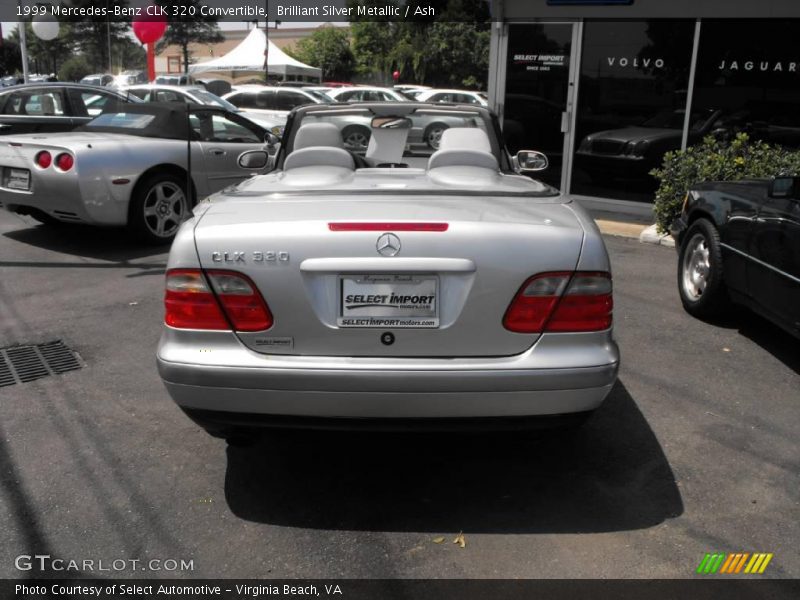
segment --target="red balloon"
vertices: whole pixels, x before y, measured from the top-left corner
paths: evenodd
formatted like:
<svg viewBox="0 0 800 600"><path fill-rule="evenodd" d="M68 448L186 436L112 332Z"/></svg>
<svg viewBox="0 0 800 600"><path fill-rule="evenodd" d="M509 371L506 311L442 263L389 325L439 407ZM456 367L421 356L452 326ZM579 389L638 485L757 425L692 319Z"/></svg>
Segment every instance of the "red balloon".
<svg viewBox="0 0 800 600"><path fill-rule="evenodd" d="M400 73L398 70L394 70L393 75L392 74L394 81L398 81L400 77Z"/></svg>
<svg viewBox="0 0 800 600"><path fill-rule="evenodd" d="M146 44L158 41L163 35L167 27L167 23L162 14L157 14L161 11L151 5L146 8L141 15L134 19L132 25L134 34L142 44Z"/></svg>

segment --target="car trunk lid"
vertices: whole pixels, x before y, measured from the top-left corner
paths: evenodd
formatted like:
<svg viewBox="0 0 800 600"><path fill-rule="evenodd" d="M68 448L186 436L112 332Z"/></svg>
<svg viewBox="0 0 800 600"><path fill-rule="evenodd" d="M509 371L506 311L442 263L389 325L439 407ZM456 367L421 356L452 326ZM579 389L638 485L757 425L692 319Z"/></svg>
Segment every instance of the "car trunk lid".
<svg viewBox="0 0 800 600"><path fill-rule="evenodd" d="M231 270L246 274L256 285L274 314L275 324L265 332L236 334L252 350L268 353L344 356L399 356L414 357L505 356L523 352L535 342L539 334L517 334L503 328L503 315L522 284L534 273L575 270L585 234L571 210L559 198L528 198L416 195L369 195L362 196L284 197L228 199L210 204L200 218L194 234L202 268Z"/></svg>

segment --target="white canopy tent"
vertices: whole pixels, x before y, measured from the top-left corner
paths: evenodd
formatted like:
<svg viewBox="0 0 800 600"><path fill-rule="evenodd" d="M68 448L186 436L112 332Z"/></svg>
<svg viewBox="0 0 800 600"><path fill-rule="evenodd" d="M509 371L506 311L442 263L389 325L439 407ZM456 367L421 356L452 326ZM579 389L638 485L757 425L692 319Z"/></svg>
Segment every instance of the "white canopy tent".
<svg viewBox="0 0 800 600"><path fill-rule="evenodd" d="M225 55L206 62L190 65L189 71L193 76L211 74L234 82L238 79L249 78L264 74L264 52L268 41L264 31L255 27L246 38L237 46ZM307 81L311 78L319 82L322 74L321 69L309 66L289 56L269 41L268 68L270 75L277 75L283 80L303 80Z"/></svg>

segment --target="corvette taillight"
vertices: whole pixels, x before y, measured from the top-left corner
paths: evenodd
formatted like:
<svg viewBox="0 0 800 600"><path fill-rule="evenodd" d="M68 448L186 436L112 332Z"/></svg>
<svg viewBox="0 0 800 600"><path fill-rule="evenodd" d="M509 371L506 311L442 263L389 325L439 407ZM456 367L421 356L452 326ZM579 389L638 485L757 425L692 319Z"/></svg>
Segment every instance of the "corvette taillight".
<svg viewBox="0 0 800 600"><path fill-rule="evenodd" d="M62 171L69 171L74 165L74 159L72 155L68 153L62 153L57 156L55 162L57 168Z"/></svg>
<svg viewBox="0 0 800 600"><path fill-rule="evenodd" d="M165 323L172 327L184 329L233 330L245 332L261 331L271 327L273 323L272 314L252 281L245 275L231 271L215 270L206 271L205 276L200 269L174 269L167 272L165 300Z"/></svg>
<svg viewBox="0 0 800 600"><path fill-rule="evenodd" d="M576 332L599 331L611 327L613 306L611 274L604 272L559 272L540 274L530 278L523 285L507 309L503 322L505 329L520 333L565 332Z"/></svg>
<svg viewBox="0 0 800 600"><path fill-rule="evenodd" d="M43 169L48 168L52 163L52 156L50 152L46 151L40 151L35 157L35 161L36 165Z"/></svg>

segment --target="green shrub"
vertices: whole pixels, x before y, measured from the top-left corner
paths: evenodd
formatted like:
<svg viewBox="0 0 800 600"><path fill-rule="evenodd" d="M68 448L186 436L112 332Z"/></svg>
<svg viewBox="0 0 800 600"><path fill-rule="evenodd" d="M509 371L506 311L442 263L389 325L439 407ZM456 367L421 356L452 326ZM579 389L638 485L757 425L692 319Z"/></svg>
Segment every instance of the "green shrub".
<svg viewBox="0 0 800 600"><path fill-rule="evenodd" d="M740 133L730 142L722 142L711 136L705 138L702 143L688 148L684 151L673 151L665 154L662 167L650 172L659 182L654 204L654 210L659 231L665 233L671 223L680 213L684 196L691 187L703 181L727 181L754 178L770 178L783 173L793 174L800 173L800 152L788 150L762 142L751 142L747 134Z"/></svg>

